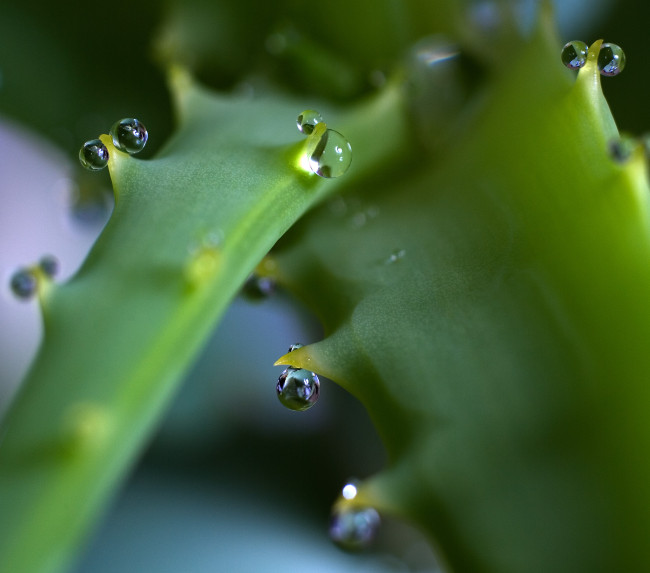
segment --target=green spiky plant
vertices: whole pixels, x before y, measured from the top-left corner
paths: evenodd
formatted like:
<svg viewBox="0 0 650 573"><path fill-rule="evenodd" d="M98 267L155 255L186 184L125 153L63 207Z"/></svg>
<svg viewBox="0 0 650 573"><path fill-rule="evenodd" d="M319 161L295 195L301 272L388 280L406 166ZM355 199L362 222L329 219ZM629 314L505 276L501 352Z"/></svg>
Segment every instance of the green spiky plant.
<svg viewBox="0 0 650 573"><path fill-rule="evenodd" d="M263 21L274 9L251 3L180 3L171 8L157 35L157 53L166 70L177 122L172 135L152 159L140 160L117 151L105 135L116 205L111 219L77 275L64 285L39 278L45 335L38 357L3 423L0 460L0 572L61 572L156 424L194 356L250 272L272 248L272 277L309 305L322 320L327 337L278 360L329 376L359 399L367 409L389 454L388 467L362 485L357 498L342 505L369 505L416 522L437 545L450 572L503 573L639 571L649 566L650 482L647 372L650 325L645 302L650 286L647 172L640 145L623 164L610 158L607 145L619 135L600 88L597 41L577 79L559 64L559 41L547 6L532 34L523 37L503 9L501 26L489 42L468 25L463 2L386 2L381 12L369 1L352 8L342 1L323 8L322 24L282 30L282 54L268 61L262 45L270 30ZM320 109L328 125L352 141L353 167L339 179L324 180L301 167L309 142L294 129L295 116L308 106ZM457 69L419 69L405 54L418 39L438 32L451 36L474 61L470 85L464 85ZM256 97L226 94L202 84L210 78L222 87L253 75ZM57 108L65 122L92 88L71 89ZM388 79L379 90L367 87L367 73L382 65ZM305 6L287 1L282 18L301 23ZM108 67L88 65L88 81L102 87ZM50 115L37 113L30 121L49 131ZM121 63L109 83L114 84L133 71ZM437 95L443 86L457 90L449 100ZM119 39L116 53L138 50ZM264 12L251 23L247 10Z"/></svg>

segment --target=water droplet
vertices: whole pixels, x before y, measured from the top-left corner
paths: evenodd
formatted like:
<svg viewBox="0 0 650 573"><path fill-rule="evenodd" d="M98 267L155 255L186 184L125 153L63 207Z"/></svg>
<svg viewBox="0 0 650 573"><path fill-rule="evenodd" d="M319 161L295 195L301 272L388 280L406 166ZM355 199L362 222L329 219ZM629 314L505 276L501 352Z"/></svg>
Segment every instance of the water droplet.
<svg viewBox="0 0 650 573"><path fill-rule="evenodd" d="M628 135L622 134L620 138L609 142L608 147L609 153L613 160L619 163L625 163L632 155L635 149L639 143L632 137Z"/></svg>
<svg viewBox="0 0 650 573"><path fill-rule="evenodd" d="M380 524L380 517L377 511L373 508L346 508L336 510L332 517L329 530L330 537L336 544L345 549L352 550L357 550L368 546L372 541Z"/></svg>
<svg viewBox="0 0 650 573"><path fill-rule="evenodd" d="M248 278L244 284L242 291L244 295L253 300L259 300L267 298L273 294L276 288L276 283L273 278L265 276L261 276L253 272Z"/></svg>
<svg viewBox="0 0 650 573"><path fill-rule="evenodd" d="M396 262L403 258L406 254L406 251L403 249L396 249L396 250L392 252L390 256L386 259L385 263L387 264L391 264Z"/></svg>
<svg viewBox="0 0 650 573"><path fill-rule="evenodd" d="M282 404L289 409L297 411L303 411L312 407L319 398L320 382L316 374L305 369L299 369L292 367L288 367L280 376L277 383L276 389L278 397Z"/></svg>
<svg viewBox="0 0 650 573"><path fill-rule="evenodd" d="M21 268L13 274L10 280L10 287L15 296L24 300L28 300L34 296L37 290L38 284L37 278L31 269L26 268Z"/></svg>
<svg viewBox="0 0 650 573"><path fill-rule="evenodd" d="M309 158L309 162L311 170L318 175L325 178L334 178L343 175L349 167L352 160L352 152L351 145L343 135L336 131L327 129L320 138Z"/></svg>
<svg viewBox="0 0 650 573"><path fill-rule="evenodd" d="M304 345L300 343L294 343L289 347L288 352L291 352L298 349L303 347Z"/></svg>
<svg viewBox="0 0 650 573"><path fill-rule="evenodd" d="M103 169L107 165L109 158L109 154L105 145L98 139L93 139L84 143L79 153L79 158L82 166L89 170L94 171Z"/></svg>
<svg viewBox="0 0 650 573"><path fill-rule="evenodd" d="M583 67L587 61L588 47L583 41L570 41L562 47L561 58L564 65L570 69L578 69Z"/></svg>
<svg viewBox="0 0 650 573"><path fill-rule="evenodd" d="M316 125L323 122L323 119L319 112L312 110L305 110L298 116L297 121L297 127L300 132L310 136L313 132Z"/></svg>
<svg viewBox="0 0 650 573"><path fill-rule="evenodd" d="M601 75L606 76L616 76L624 69L626 62L626 57L622 49L618 45L609 43L603 43L599 53L597 62Z"/></svg>
<svg viewBox="0 0 650 573"><path fill-rule="evenodd" d="M138 120L134 118L125 118L115 123L110 130L110 134L115 147L122 151L132 154L140 152L146 145L148 138L148 133L144 125Z"/></svg>
<svg viewBox="0 0 650 573"><path fill-rule="evenodd" d="M39 262L39 266L41 270L44 274L50 278L55 277L58 273L60 269L60 264L57 258L51 255L46 255L41 258Z"/></svg>
<svg viewBox="0 0 650 573"><path fill-rule="evenodd" d="M357 485L353 482L348 482L342 489L341 494L343 498L347 500L351 500L355 498L357 494Z"/></svg>

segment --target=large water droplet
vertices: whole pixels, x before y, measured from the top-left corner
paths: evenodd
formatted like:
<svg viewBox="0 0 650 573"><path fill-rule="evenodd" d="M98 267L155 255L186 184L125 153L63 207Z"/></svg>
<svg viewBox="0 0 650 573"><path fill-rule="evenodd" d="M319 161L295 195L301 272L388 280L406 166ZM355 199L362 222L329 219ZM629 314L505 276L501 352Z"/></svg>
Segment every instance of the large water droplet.
<svg viewBox="0 0 650 573"><path fill-rule="evenodd" d="M39 266L41 270L47 277L51 278L55 277L58 273L60 268L60 264L57 258L51 255L46 255L41 258L39 262Z"/></svg>
<svg viewBox="0 0 650 573"><path fill-rule="evenodd" d="M109 154L105 145L98 139L86 141L80 150L79 157L82 166L91 171L100 170L107 166L109 158Z"/></svg>
<svg viewBox="0 0 650 573"><path fill-rule="evenodd" d="M615 44L607 43L603 43L599 53L597 62L601 75L606 76L614 76L619 74L624 69L626 62L626 58L622 48Z"/></svg>
<svg viewBox="0 0 650 573"><path fill-rule="evenodd" d="M37 290L38 284L37 278L31 270L27 268L21 268L13 274L10 280L10 287L15 296L24 300L28 300L34 296Z"/></svg>
<svg viewBox="0 0 650 573"><path fill-rule="evenodd" d="M325 178L334 178L343 175L349 167L352 160L352 152L351 145L343 135L336 131L327 129L320 138L314 149L309 156L309 164L312 171L318 175Z"/></svg>
<svg viewBox="0 0 650 573"><path fill-rule="evenodd" d="M341 547L350 550L357 550L368 546L374 538L377 530L380 524L380 517L377 511L372 508L345 508L338 510L333 514L330 525L329 532L331 539Z"/></svg>
<svg viewBox="0 0 650 573"><path fill-rule="evenodd" d="M300 132L310 136L313 132L316 125L323 122L323 119L319 112L312 110L305 110L298 116L297 121L297 127Z"/></svg>
<svg viewBox="0 0 650 573"><path fill-rule="evenodd" d="M140 152L146 145L148 138L148 133L144 125L138 120L134 118L125 118L115 123L111 128L110 133L115 147L130 154L134 154Z"/></svg>
<svg viewBox="0 0 650 573"><path fill-rule="evenodd" d="M561 59L564 65L570 69L577 69L581 68L586 64L588 52L588 46L583 41L571 41L564 45L561 54Z"/></svg>
<svg viewBox="0 0 650 573"><path fill-rule="evenodd" d="M277 394L279 399L284 406L292 410L299 411L303 411L312 407L319 398L320 382L316 374L305 369L299 369L292 367L288 367L279 377L276 388Z"/></svg>

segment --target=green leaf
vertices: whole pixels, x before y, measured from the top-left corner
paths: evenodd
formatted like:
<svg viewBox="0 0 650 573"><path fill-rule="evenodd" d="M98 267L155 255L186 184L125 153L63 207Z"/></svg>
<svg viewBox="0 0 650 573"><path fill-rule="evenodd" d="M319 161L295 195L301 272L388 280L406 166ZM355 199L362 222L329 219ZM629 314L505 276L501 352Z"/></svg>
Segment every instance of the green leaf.
<svg viewBox="0 0 650 573"><path fill-rule="evenodd" d="M338 180L324 180L300 167L307 141L296 131L295 119L305 105L269 91L250 100L215 95L196 85L187 74L177 69L171 74L180 127L168 145L151 161L138 160L114 149L108 136L101 136L110 152L109 166L116 196L116 206L110 221L77 275L66 285L53 285L40 278L45 334L41 350L2 428L3 436L0 458L0 571L57 571L70 559L70 554L146 440L192 358L250 272L276 241L307 209L347 181L363 175L376 162L390 163L394 142L405 142L404 114L394 85L375 99L360 104L348 117L325 105L326 118L362 150L348 173ZM373 131L374 121L381 121L391 138L377 141Z"/></svg>
<svg viewBox="0 0 650 573"><path fill-rule="evenodd" d="M650 514L649 412L650 332L650 244L647 171L641 145L624 165L616 163L608 154L608 144L618 133L601 92L596 62L600 41L590 48L589 60L575 82L559 60L560 47L547 14L535 38L511 54L508 68L493 76L474 118L457 126L445 147L420 156L420 169L385 178L381 184L359 186L330 209L323 207L298 224L276 256L281 280L316 311L326 325L326 339L283 356L277 363L309 368L332 379L357 396L367 408L390 454L390 467L367 482L352 502L399 514L418 522L441 548L452 571L516 573L642 570L650 565L647 536Z"/></svg>

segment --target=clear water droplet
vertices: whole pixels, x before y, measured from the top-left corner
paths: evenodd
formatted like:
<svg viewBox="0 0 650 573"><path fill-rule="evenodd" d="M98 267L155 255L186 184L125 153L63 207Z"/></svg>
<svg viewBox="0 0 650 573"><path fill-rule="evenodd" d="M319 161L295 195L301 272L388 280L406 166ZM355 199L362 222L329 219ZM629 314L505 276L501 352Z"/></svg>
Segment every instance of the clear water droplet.
<svg viewBox="0 0 650 573"><path fill-rule="evenodd" d="M37 278L31 270L27 268L20 268L12 276L10 280L10 287L15 296L23 300L29 300L34 296L37 290L38 286Z"/></svg>
<svg viewBox="0 0 650 573"><path fill-rule="evenodd" d="M297 116L297 127L300 132L306 135L311 135L313 132L316 125L323 122L323 119L319 112L312 110L306 110Z"/></svg>
<svg viewBox="0 0 650 573"><path fill-rule="evenodd" d="M309 162L311 170L318 175L324 178L334 178L343 175L349 167L352 160L352 152L351 145L343 135L336 131L327 129L320 138L309 158Z"/></svg>
<svg viewBox="0 0 650 573"><path fill-rule="evenodd" d="M60 264L57 258L51 255L46 255L41 258L39 262L39 266L41 270L47 277L51 278L55 277L58 273L60 269Z"/></svg>
<svg viewBox="0 0 650 573"><path fill-rule="evenodd" d="M599 53L597 62L600 73L604 76L616 76L624 69L626 62L626 57L622 49L618 45L610 43L603 43Z"/></svg>
<svg viewBox="0 0 650 573"><path fill-rule="evenodd" d="M84 143L79 153L79 159L82 166L89 170L94 171L103 169L107 165L109 158L109 153L105 145L98 139L93 139Z"/></svg>
<svg viewBox="0 0 650 573"><path fill-rule="evenodd" d="M289 409L297 411L303 411L309 409L315 404L319 397L320 383L318 377L315 373L305 369L299 369L292 367L288 367L280 376L277 383L276 389L279 400L283 405Z"/></svg>
<svg viewBox="0 0 650 573"><path fill-rule="evenodd" d="M583 67L587 63L588 47L583 41L570 41L562 47L561 56L561 60L566 67L570 69L578 69Z"/></svg>
<svg viewBox="0 0 650 573"><path fill-rule="evenodd" d="M304 345L300 343L295 343L289 346L288 352L293 352L293 351L303 347Z"/></svg>
<svg viewBox="0 0 650 573"><path fill-rule="evenodd" d="M276 283L273 278L265 276L261 276L253 272L247 279L243 286L242 293L248 298L252 300L259 300L266 299L274 293L276 288Z"/></svg>
<svg viewBox="0 0 650 573"><path fill-rule="evenodd" d="M356 482L350 480L342 489L341 494L343 498L347 500L351 500L355 498L358 490Z"/></svg>
<svg viewBox="0 0 650 573"><path fill-rule="evenodd" d="M352 550L357 550L367 547L372 541L380 524L380 517L377 511L373 508L343 508L335 511L332 517L329 530L330 537L336 544L345 549Z"/></svg>
<svg viewBox="0 0 650 573"><path fill-rule="evenodd" d="M125 118L115 123L111 128L110 133L114 146L120 150L130 154L134 154L140 152L146 145L148 138L148 133L145 126L138 120L134 118Z"/></svg>

